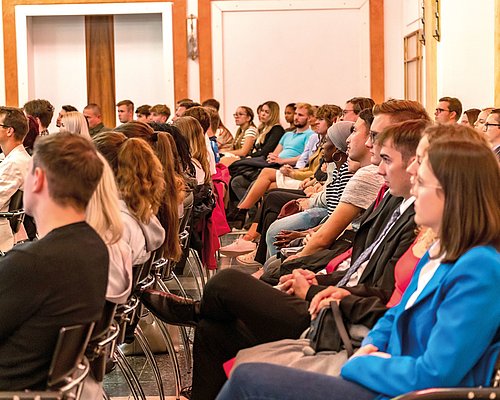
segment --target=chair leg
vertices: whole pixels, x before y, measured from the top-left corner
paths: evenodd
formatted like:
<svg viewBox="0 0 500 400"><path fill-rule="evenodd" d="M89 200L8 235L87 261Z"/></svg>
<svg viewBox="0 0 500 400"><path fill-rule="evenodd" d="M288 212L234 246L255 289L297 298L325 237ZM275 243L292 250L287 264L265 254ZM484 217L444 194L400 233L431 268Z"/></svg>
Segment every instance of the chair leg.
<svg viewBox="0 0 500 400"><path fill-rule="evenodd" d="M120 347L116 346L114 357L119 367L123 374L128 385L135 400L146 400L145 394L134 371L129 363L126 359L126 357Z"/></svg>
<svg viewBox="0 0 500 400"><path fill-rule="evenodd" d="M180 393L182 389L181 373L179 364L172 339L164 323L155 316L153 314L153 317L159 327L166 344L167 348L168 354L171 360L174 374L175 388L175 395L177 400L181 399L180 398Z"/></svg>
<svg viewBox="0 0 500 400"><path fill-rule="evenodd" d="M204 290L206 282L204 268L200 258L198 254L195 250L191 249L190 250L190 256L193 257L198 273L198 275L200 278L202 291ZM191 262L190 265L192 265Z"/></svg>
<svg viewBox="0 0 500 400"><path fill-rule="evenodd" d="M152 368L158 388L158 392L161 400L165 398L163 384L160 371L157 363L151 350L148 342L140 326L138 324L135 332L135 336L146 357Z"/></svg>

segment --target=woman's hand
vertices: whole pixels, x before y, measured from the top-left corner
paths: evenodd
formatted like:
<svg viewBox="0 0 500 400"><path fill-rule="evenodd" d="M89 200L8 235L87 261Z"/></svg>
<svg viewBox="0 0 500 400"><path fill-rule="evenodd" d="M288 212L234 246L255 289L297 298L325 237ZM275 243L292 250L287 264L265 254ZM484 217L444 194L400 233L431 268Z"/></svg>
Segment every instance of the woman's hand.
<svg viewBox="0 0 500 400"><path fill-rule="evenodd" d="M296 231L282 230L276 236L276 241L272 244L279 248L281 248L287 245L293 240L299 238L305 237L307 233L307 232Z"/></svg>

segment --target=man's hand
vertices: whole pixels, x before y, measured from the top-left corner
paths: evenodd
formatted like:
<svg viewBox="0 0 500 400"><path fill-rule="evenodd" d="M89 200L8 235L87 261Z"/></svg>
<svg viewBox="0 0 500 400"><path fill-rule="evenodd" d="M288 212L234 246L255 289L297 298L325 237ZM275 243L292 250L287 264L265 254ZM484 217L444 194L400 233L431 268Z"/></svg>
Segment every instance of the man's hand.
<svg viewBox="0 0 500 400"><path fill-rule="evenodd" d="M268 157L267 158L267 162L270 163L276 163L281 164L283 163L282 160L278 155L273 153L269 153Z"/></svg>
<svg viewBox="0 0 500 400"><path fill-rule="evenodd" d="M315 295L310 304L309 311L311 315L312 319L315 319L320 310L325 307L329 306L331 301L339 301L346 297L346 296L350 295L350 292L344 289L332 286L330 286Z"/></svg>
<svg viewBox="0 0 500 400"><path fill-rule="evenodd" d="M307 234L307 232L297 231L281 230L276 236L276 241L272 244L279 248L283 247L290 243L292 240L303 237Z"/></svg>

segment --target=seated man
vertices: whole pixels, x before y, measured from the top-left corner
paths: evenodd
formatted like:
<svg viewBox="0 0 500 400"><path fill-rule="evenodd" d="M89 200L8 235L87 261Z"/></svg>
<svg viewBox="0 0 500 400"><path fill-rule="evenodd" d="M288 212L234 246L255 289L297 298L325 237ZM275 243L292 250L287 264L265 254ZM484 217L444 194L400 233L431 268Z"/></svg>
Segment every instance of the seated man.
<svg viewBox="0 0 500 400"><path fill-rule="evenodd" d="M59 134L38 139L25 181L24 202L26 213L34 217L40 237L38 241L23 244L15 247L0 261L0 292L2 296L0 309L0 390L9 391L29 389L42 391L46 386L48 372L60 328L95 321L100 318L105 303L109 258L106 246L99 236L85 221L85 209L102 175L103 166L92 143L79 135Z"/></svg>
<svg viewBox="0 0 500 400"><path fill-rule="evenodd" d="M6 158L0 164L0 211L4 212L8 211L11 198L17 191L23 189L24 179L28 169L30 157L23 145L23 141L28 131L28 121L21 109L6 107L0 107L0 146ZM14 244L14 237L8 220L0 217L0 250L5 252L11 249Z"/></svg>

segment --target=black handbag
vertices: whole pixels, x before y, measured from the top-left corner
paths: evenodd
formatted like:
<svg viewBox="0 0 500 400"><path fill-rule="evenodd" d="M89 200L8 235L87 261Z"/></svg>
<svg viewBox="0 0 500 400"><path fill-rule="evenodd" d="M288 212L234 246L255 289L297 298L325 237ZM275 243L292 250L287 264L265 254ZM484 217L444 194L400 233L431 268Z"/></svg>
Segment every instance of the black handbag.
<svg viewBox="0 0 500 400"><path fill-rule="evenodd" d="M309 352L312 356L317 353L326 351L331 352L338 352L345 348L348 358L352 355L354 350L352 341L347 331L338 302L331 300L330 307L322 308L316 318L311 323L309 331L306 337L310 340L310 348Z"/></svg>

